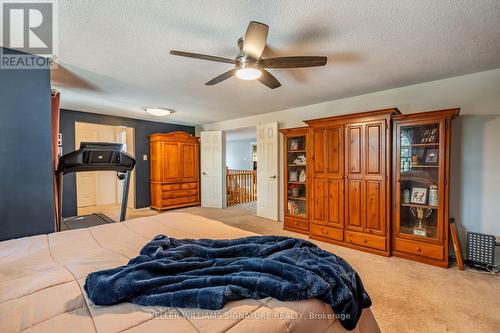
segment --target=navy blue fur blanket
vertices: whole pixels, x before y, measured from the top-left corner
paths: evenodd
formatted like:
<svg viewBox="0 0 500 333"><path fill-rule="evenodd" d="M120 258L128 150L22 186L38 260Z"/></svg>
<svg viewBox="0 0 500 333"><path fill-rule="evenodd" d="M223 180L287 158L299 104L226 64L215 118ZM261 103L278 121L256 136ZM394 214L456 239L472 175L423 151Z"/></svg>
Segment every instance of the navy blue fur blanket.
<svg viewBox="0 0 500 333"><path fill-rule="evenodd" d="M261 299L269 296L282 301L292 301L317 298L332 306L334 313L345 318L342 323L346 329L354 329L363 309L371 305L371 301L358 275L345 260L321 249L307 240L275 236L257 236L228 240L218 240L204 239L197 240L169 238L163 235L158 235L142 249L139 256L130 260L126 266L95 272L87 276L84 288L91 300L98 305L110 305L122 302L131 302L136 304L209 309L221 309L226 302L246 298Z"/></svg>

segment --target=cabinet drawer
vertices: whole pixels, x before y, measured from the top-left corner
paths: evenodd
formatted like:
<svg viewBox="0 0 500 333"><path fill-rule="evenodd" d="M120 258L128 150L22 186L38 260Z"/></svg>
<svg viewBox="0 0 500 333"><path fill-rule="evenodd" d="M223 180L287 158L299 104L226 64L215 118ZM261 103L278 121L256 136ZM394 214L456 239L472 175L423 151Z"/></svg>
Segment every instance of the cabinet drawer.
<svg viewBox="0 0 500 333"><path fill-rule="evenodd" d="M166 185L162 185L162 190L164 191L179 190L181 188L180 184L164 184Z"/></svg>
<svg viewBox="0 0 500 333"><path fill-rule="evenodd" d="M436 259L443 260L444 256L444 250L443 246L429 244L412 241L411 240L395 239L395 250L398 251L414 254Z"/></svg>
<svg viewBox="0 0 500 333"><path fill-rule="evenodd" d="M191 189L189 190L182 190L164 191L161 198L166 199L181 197L196 195L197 195L197 189Z"/></svg>
<svg viewBox="0 0 500 333"><path fill-rule="evenodd" d="M195 183L182 183L181 185L181 189L196 189L198 187L198 183L194 182Z"/></svg>
<svg viewBox="0 0 500 333"><path fill-rule="evenodd" d="M350 231L345 231L345 242L380 250L385 251L386 249L386 240L384 237L378 236L362 233Z"/></svg>
<svg viewBox="0 0 500 333"><path fill-rule="evenodd" d="M307 231L309 230L309 222L305 220L291 219L289 219L285 217L285 219L284 223L285 227L293 228L302 230Z"/></svg>
<svg viewBox="0 0 500 333"><path fill-rule="evenodd" d="M313 235L319 236L336 240L341 241L342 241L343 237L343 234L342 229L339 229L331 227L323 226L324 225L311 224L310 229L310 233Z"/></svg>
<svg viewBox="0 0 500 333"><path fill-rule="evenodd" d="M177 205L190 203L194 203L198 201L197 196L187 196L185 197L179 197L170 199L166 199L162 200L163 207L164 206L173 206Z"/></svg>

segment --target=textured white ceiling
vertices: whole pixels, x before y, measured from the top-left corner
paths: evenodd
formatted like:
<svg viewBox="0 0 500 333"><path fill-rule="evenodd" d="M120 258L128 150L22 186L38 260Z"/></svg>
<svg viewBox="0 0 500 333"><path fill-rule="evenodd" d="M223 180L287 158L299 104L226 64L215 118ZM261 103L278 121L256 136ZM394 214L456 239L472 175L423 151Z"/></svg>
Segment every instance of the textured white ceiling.
<svg viewBox="0 0 500 333"><path fill-rule="evenodd" d="M500 67L500 1L496 0L391 0L324 0L255 1L217 0L198 1L192 0L59 0L59 57L60 69L53 72L53 85L62 92L62 108L178 123L201 124L273 111L427 81ZM282 87L271 90L257 82L247 82L233 78L211 87L203 86L206 81L230 69L230 65L172 56L168 52L172 49L209 54L233 58L237 52L236 42L243 34L250 19L260 21L270 25L267 55L327 55L329 60L326 67L296 70L269 70L282 82ZM147 115L141 108L146 105L171 108L177 111L172 117L158 118Z"/></svg>

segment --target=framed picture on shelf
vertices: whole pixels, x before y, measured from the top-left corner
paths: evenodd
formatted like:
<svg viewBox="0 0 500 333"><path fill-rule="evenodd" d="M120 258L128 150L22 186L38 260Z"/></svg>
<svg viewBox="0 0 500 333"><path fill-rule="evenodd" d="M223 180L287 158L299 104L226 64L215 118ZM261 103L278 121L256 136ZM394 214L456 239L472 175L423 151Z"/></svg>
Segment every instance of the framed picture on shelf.
<svg viewBox="0 0 500 333"><path fill-rule="evenodd" d="M439 149L427 149L425 155L425 157L424 162L427 164L437 164L439 160Z"/></svg>
<svg viewBox="0 0 500 333"><path fill-rule="evenodd" d="M429 139L431 131L428 129L427 128L424 132L423 136L422 137L421 143L428 143L429 141Z"/></svg>
<svg viewBox="0 0 500 333"><path fill-rule="evenodd" d="M421 143L436 143L438 139L438 128L434 128L430 129L426 129L423 134L421 141Z"/></svg>
<svg viewBox="0 0 500 333"><path fill-rule="evenodd" d="M294 151L299 150L299 144L298 140L294 139L290 140L290 145L289 149L290 151Z"/></svg>
<svg viewBox="0 0 500 333"><path fill-rule="evenodd" d="M428 138L428 143L436 143L438 138L438 128L434 128L430 131L429 140Z"/></svg>
<svg viewBox="0 0 500 333"><path fill-rule="evenodd" d="M412 156L412 162L415 163L421 163L424 161L425 155L425 149L421 148L417 148L419 149L415 149Z"/></svg>
<svg viewBox="0 0 500 333"><path fill-rule="evenodd" d="M418 204L425 205L427 201L427 188L415 187L413 187L412 190L410 202L416 204Z"/></svg>

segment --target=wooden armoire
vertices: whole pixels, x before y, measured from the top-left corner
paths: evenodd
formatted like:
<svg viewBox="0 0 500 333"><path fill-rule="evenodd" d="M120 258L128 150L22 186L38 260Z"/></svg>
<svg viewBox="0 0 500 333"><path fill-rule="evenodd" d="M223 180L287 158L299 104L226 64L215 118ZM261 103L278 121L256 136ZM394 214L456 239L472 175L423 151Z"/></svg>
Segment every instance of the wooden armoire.
<svg viewBox="0 0 500 333"><path fill-rule="evenodd" d="M391 173L391 117L400 113L397 108L304 121L309 127L308 161L309 161L308 175L310 190L309 202L310 238L329 242L357 249L388 256L390 255Z"/></svg>
<svg viewBox="0 0 500 333"><path fill-rule="evenodd" d="M161 133L149 135L150 147L150 172L151 206L153 209L160 210L196 205L200 205L199 158L199 139L185 132L179 131L165 134Z"/></svg>

